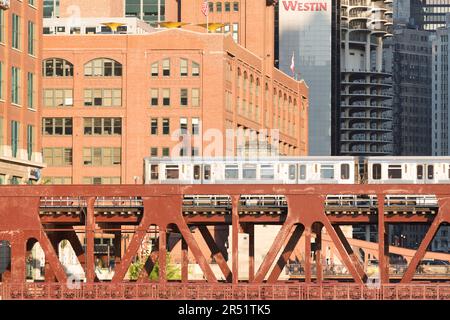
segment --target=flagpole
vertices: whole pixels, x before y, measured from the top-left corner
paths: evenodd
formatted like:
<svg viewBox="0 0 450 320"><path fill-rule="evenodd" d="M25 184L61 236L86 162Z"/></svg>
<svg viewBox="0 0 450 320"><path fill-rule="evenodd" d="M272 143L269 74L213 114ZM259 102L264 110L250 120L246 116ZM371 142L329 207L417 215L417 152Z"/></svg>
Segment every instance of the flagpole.
<svg viewBox="0 0 450 320"><path fill-rule="evenodd" d="M209 33L209 1L207 0L206 3L207 3L206 20L206 25L207 33Z"/></svg>

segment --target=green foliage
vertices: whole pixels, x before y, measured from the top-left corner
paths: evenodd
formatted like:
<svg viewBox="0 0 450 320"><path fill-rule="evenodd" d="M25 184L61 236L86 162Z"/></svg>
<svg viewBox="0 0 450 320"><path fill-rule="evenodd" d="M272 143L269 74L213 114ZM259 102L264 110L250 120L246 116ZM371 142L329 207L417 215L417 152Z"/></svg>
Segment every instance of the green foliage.
<svg viewBox="0 0 450 320"><path fill-rule="evenodd" d="M180 268L171 264L171 258L169 252L166 255L166 276L168 280L181 280L181 273ZM142 260L137 260L136 262L132 263L129 269L129 274L130 280L137 280L145 264ZM159 262L157 261L154 266L149 276L149 279L154 281L159 279Z"/></svg>
<svg viewBox="0 0 450 320"><path fill-rule="evenodd" d="M137 261L131 264L129 270L130 281L131 280L137 280L142 269L143 269L144 265L144 263L139 260L137 260Z"/></svg>
<svg viewBox="0 0 450 320"><path fill-rule="evenodd" d="M171 258L169 253L167 253L166 256L166 276L168 280L181 280L181 272L179 268L171 264ZM149 276L150 280L158 280L159 278L159 262L157 261L152 271Z"/></svg>

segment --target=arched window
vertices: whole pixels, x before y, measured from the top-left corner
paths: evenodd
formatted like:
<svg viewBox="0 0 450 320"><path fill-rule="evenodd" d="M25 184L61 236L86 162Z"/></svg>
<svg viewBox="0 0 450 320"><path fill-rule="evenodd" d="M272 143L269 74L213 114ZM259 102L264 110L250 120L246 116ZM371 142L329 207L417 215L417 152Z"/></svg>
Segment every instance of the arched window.
<svg viewBox="0 0 450 320"><path fill-rule="evenodd" d="M100 76L107 77L118 76L122 76L122 64L114 60L105 58L95 59L90 61L84 65L84 76Z"/></svg>
<svg viewBox="0 0 450 320"><path fill-rule="evenodd" d="M51 58L43 61L43 71L42 73L44 77L72 77L73 75L73 64L66 60L58 58Z"/></svg>

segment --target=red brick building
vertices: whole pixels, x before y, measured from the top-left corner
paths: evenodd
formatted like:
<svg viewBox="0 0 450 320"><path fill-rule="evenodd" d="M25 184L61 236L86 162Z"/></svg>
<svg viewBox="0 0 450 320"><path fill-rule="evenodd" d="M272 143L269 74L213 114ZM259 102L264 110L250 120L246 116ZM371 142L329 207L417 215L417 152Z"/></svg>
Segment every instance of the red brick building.
<svg viewBox="0 0 450 320"><path fill-rule="evenodd" d="M32 0L11 0L0 6L0 184L9 184L32 183L38 180L40 175L39 170L43 167L41 152L41 142L39 133L41 117L41 88L40 73L41 67L42 41L42 1Z"/></svg>
<svg viewBox="0 0 450 320"><path fill-rule="evenodd" d="M226 129L240 130L250 136L274 138L270 129L280 129L276 148L283 155L307 155L307 139L308 89L304 82L298 82L273 67L273 20L273 7L261 2L240 1L239 11L218 14L215 2L209 17L209 22L223 22L221 31L227 33L205 33L205 28L195 25L205 22L205 17L200 11L201 0L195 1L183 1L181 8L171 6L172 1L166 1L166 20L187 20L190 24L178 29L157 29L146 34L52 34L44 36L43 73L43 155L48 167L43 171L46 183L143 183L144 158L149 156L190 155L218 156L250 151L238 149L237 144L227 145L224 140ZM177 149L181 141L173 136L176 131L190 132L192 141L189 148ZM211 152L211 144L215 138L221 140L221 147ZM238 39L232 32L233 23L239 23ZM74 1L83 13L84 1ZM109 16L104 22L113 22ZM109 12L106 5L104 12Z"/></svg>

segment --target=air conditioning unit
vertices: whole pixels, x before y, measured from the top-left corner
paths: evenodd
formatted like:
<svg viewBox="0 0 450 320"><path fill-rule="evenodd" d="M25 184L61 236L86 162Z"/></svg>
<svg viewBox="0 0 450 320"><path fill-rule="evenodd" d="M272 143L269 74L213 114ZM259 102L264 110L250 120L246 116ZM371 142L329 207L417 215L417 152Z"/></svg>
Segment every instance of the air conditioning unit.
<svg viewBox="0 0 450 320"><path fill-rule="evenodd" d="M0 0L0 9L2 9L6 10L10 8L10 0Z"/></svg>

